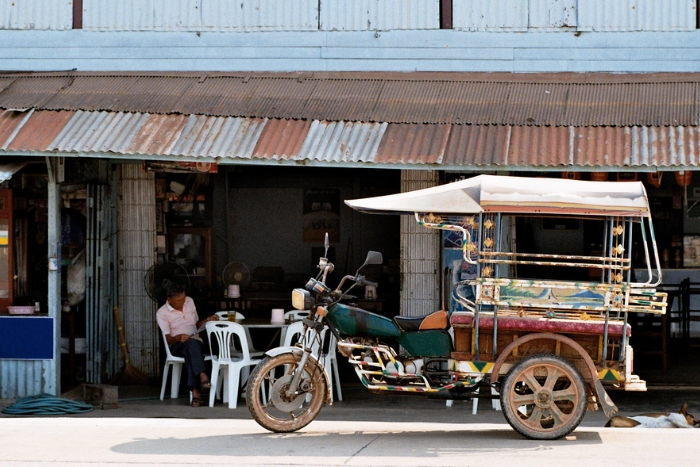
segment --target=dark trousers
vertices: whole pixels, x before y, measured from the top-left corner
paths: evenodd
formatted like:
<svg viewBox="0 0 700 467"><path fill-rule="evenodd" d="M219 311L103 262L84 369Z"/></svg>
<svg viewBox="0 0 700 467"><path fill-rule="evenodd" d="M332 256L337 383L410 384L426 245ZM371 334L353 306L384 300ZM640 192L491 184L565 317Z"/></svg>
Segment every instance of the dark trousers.
<svg viewBox="0 0 700 467"><path fill-rule="evenodd" d="M190 389L200 386L200 379L199 374L205 371L205 367L203 351L203 344L198 340L194 339L190 339L182 343L177 343L169 346L172 355L185 358L185 366L187 373L187 384Z"/></svg>

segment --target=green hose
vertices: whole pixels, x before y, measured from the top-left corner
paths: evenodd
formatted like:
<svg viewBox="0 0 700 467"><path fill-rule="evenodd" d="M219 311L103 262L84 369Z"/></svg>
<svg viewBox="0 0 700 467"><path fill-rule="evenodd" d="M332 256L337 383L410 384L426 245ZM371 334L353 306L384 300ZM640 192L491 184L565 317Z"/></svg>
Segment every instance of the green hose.
<svg viewBox="0 0 700 467"><path fill-rule="evenodd" d="M37 395L24 397L19 399L12 404L3 408L2 413L14 415L57 415L86 413L93 410L93 406L85 403L57 397L49 394L44 393Z"/></svg>

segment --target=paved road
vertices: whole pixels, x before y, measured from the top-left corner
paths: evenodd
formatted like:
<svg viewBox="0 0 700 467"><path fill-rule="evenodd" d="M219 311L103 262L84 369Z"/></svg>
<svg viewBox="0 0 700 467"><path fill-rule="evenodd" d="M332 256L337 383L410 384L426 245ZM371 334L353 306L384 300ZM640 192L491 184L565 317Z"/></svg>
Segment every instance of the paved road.
<svg viewBox="0 0 700 467"><path fill-rule="evenodd" d="M41 466L161 466L165 465L338 466L458 466L513 465L520 467L615 465L634 466L696 466L699 453L700 432L693 429L602 429L606 419L601 412L589 412L580 427L566 439L549 442L525 440L506 424L501 412L491 410L487 401L480 401L478 415L472 415L470 402L456 402L448 409L443 402L419 398L372 395L363 390L344 392L344 401L323 409L318 419L301 432L290 434L270 434L252 421L243 402L234 411L223 406L188 408L183 400L120 400L118 410L96 410L90 413L63 418L0 416L0 465ZM696 416L700 410L699 391L650 391L646 393L618 393L614 397L623 414L654 410L678 410L682 401L689 402Z"/></svg>
<svg viewBox="0 0 700 467"><path fill-rule="evenodd" d="M439 423L316 421L300 433L276 434L265 432L251 420L229 420L86 418L22 418L1 420L0 465L45 466L104 466L179 465L322 466L458 466L511 465L539 467L546 466L568 467L600 465L649 466L697 466L699 432L692 429L614 429L582 427L564 440L548 442L525 440L503 423Z"/></svg>

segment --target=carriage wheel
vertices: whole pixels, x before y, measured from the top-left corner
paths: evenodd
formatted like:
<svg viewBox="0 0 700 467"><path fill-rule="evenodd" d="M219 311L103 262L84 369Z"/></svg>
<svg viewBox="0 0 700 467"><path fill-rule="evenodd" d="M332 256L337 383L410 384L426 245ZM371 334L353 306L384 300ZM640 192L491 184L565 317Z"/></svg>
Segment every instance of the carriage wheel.
<svg viewBox="0 0 700 467"><path fill-rule="evenodd" d="M582 421L586 408L586 392L583 379L578 370L568 361L555 355L542 354L529 356L514 365L503 382L501 393L501 399L504 415L511 426L519 433L531 439L546 440L558 439L572 432Z"/></svg>

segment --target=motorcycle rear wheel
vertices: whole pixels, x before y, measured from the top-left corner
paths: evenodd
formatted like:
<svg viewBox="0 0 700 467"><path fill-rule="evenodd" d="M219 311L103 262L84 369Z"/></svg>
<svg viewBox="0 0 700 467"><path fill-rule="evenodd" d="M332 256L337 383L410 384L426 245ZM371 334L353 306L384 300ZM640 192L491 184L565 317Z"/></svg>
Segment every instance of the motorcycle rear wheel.
<svg viewBox="0 0 700 467"><path fill-rule="evenodd" d="M571 432L581 423L586 411L586 392L583 377L572 363L558 356L546 354L528 356L513 366L502 385L501 394L501 403L504 416L510 425L519 433L530 439L543 440L554 440L565 436Z"/></svg>
<svg viewBox="0 0 700 467"><path fill-rule="evenodd" d="M248 382L248 388L246 392L246 403L249 411L256 422L266 429L275 432L293 432L305 427L315 419L322 407L327 389L323 369L310 359L304 367L298 393L290 398L285 395L288 384L298 367L299 357L291 353L276 356L264 358L251 373Z"/></svg>

